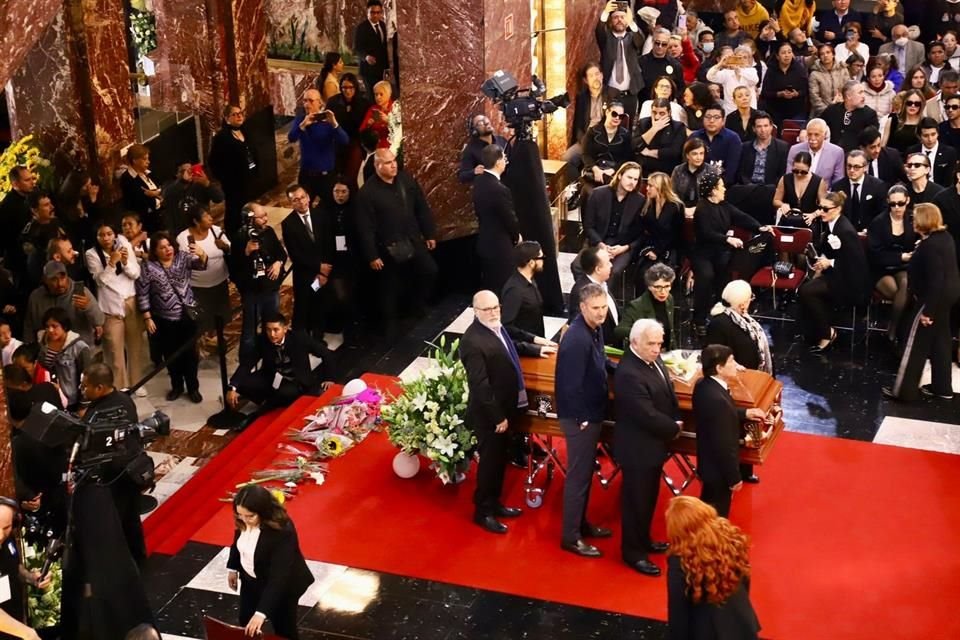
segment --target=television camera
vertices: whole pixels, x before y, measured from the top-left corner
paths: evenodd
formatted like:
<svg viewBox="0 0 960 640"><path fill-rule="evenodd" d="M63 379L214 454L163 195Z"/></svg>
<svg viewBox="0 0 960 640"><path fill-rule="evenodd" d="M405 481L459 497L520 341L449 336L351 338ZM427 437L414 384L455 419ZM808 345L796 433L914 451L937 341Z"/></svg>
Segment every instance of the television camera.
<svg viewBox="0 0 960 640"><path fill-rule="evenodd" d="M525 89L519 87L517 79L507 71L499 70L481 85L481 91L499 105L507 125L514 129L519 140L527 140L531 138L531 124L543 118L545 114L554 113L558 106L543 97L546 91L544 83L535 75L531 78L531 86Z"/></svg>

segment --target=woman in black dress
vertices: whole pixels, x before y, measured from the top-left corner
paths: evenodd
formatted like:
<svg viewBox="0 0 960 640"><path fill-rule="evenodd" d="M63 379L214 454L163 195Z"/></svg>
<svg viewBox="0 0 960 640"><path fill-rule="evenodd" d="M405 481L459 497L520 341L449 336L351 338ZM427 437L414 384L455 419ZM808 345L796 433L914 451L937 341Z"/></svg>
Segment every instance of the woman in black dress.
<svg viewBox="0 0 960 640"><path fill-rule="evenodd" d="M894 387L882 389L885 396L903 401L913 401L920 394L950 400L953 396L951 376L951 332L950 321L951 309L960 297L960 273L958 269L955 242L945 227L939 207L931 204L920 204L913 211L913 229L921 239L909 262L908 279L916 310L907 339ZM925 362L930 359L932 379L931 384L918 387Z"/></svg>
<svg viewBox="0 0 960 640"><path fill-rule="evenodd" d="M674 266L678 264L677 248L679 244L684 216L683 202L673 190L669 176L661 172L655 172L648 177L647 184L646 200L641 210L642 246L649 249L640 257L650 263L661 262Z"/></svg>
<svg viewBox="0 0 960 640"><path fill-rule="evenodd" d="M703 129L703 118L706 107L712 105L714 100L707 84L702 82L694 82L685 88L683 95L683 103L687 118L687 126L688 134L699 129Z"/></svg>
<svg viewBox="0 0 960 640"><path fill-rule="evenodd" d="M918 144L918 126L923 116L926 100L920 91L912 89L902 94L900 108L896 113L891 113L886 123L884 134L884 144L899 151L903 157L906 153L908 148Z"/></svg>
<svg viewBox="0 0 960 640"><path fill-rule="evenodd" d="M345 147L338 147L337 154L340 173L345 176L352 193L357 193L357 178L365 155L361 146L359 127L370 104L363 91L358 91L359 81L353 73L344 73L340 78L340 93L332 97L327 104L327 108L334 113L339 124L349 136L350 143Z"/></svg>
<svg viewBox="0 0 960 640"><path fill-rule="evenodd" d="M296 530L285 509L269 491L258 485L246 485L239 490L233 500L236 530L227 565L229 589L236 591L240 585L240 624L246 627L246 634L252 636L262 633L263 622L269 618L276 634L291 640L298 640L297 617L297 602L314 580L300 550Z"/></svg>
<svg viewBox="0 0 960 640"><path fill-rule="evenodd" d="M908 294L907 269L916 243L916 236L913 230L912 215L907 211L910 201L907 189L901 185L895 185L888 190L887 202L889 210L887 215L878 215L870 224L867 231L868 243L868 254L876 290L884 299L892 301L892 313L887 332L888 337L892 342L897 338L900 319L909 299Z"/></svg>
<svg viewBox="0 0 960 640"><path fill-rule="evenodd" d="M719 517L715 508L694 497L680 496L672 499L666 511L666 527L669 544L667 581L668 589L668 623L672 640L705 640L718 638L757 639L761 626L749 598L750 579L749 538L727 519Z"/></svg>
<svg viewBox="0 0 960 640"><path fill-rule="evenodd" d="M803 223L809 226L806 220L811 220L817 212L817 208L820 200L827 192L826 182L819 176L813 173L811 169L812 159L809 152L798 152L794 158L791 173L780 178L774 194L773 203L777 209L776 224L795 226L800 225L800 220L789 214L791 210L800 212L805 218Z"/></svg>
<svg viewBox="0 0 960 640"><path fill-rule="evenodd" d="M224 226L230 236L243 225L241 209L250 198L258 173L258 162L254 146L248 138L248 134L244 126L245 114L242 108L236 105L229 105L223 109L223 127L213 137L208 163L213 175L220 183L224 191L225 207Z"/></svg>

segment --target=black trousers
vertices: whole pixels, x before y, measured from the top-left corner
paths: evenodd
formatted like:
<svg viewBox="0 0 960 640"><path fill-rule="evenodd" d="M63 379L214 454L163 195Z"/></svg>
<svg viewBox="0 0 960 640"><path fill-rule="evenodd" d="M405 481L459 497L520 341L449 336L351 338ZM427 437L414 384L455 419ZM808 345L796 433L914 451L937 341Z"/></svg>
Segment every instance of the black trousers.
<svg viewBox="0 0 960 640"><path fill-rule="evenodd" d="M483 287L493 292L499 296L506 282L516 269L511 256L481 256L480 257Z"/></svg>
<svg viewBox="0 0 960 640"><path fill-rule="evenodd" d="M479 517L494 516L501 503L501 497L505 470L508 458L507 453L510 436L510 430L503 433L496 433L494 426L485 426L474 430L478 440L479 463L477 470L477 485L474 493L475 515Z"/></svg>
<svg viewBox="0 0 960 640"><path fill-rule="evenodd" d="M716 508L718 515L725 518L729 516L732 499L732 492L724 482L720 481L703 480L700 499Z"/></svg>
<svg viewBox="0 0 960 640"><path fill-rule="evenodd" d="M931 312L932 325L926 327L920 323L920 313L925 309L919 308L911 323L893 392L902 400L909 401L916 399L919 393L919 384L925 362L930 359L932 376L931 387L935 393L946 395L952 393L951 356L952 346L950 325L951 305L943 305Z"/></svg>
<svg viewBox="0 0 960 640"><path fill-rule="evenodd" d="M334 170L323 172L307 170L301 168L298 174L298 183L305 188L310 196L312 202L319 196L322 205L328 205L334 203L332 191L335 181L336 176Z"/></svg>
<svg viewBox="0 0 960 640"><path fill-rule="evenodd" d="M290 595L282 600L273 611L262 611L270 622L276 635L292 640L298 640L297 617L298 612L297 607L298 597ZM264 581L249 576L241 569L239 573L241 585L240 595L239 624L245 627L258 609L259 601L265 587Z"/></svg>
<svg viewBox="0 0 960 640"><path fill-rule="evenodd" d="M293 283L294 293L294 301L292 317L292 326L296 329L322 339L325 321L323 310L323 297L327 294L324 290L329 283L315 292L312 287L313 277L308 280L300 280L295 274Z"/></svg>
<svg viewBox="0 0 960 640"><path fill-rule="evenodd" d="M659 490L661 467L630 461L628 457L622 458L618 456L623 476L623 483L621 497L621 525L622 533L621 550L623 559L631 564L647 557L651 544L650 529L656 506Z"/></svg>
<svg viewBox="0 0 960 640"><path fill-rule="evenodd" d="M720 297L720 293L729 280L729 273L728 268L730 257L729 251L705 255L694 254L692 258L692 266L695 278L694 285L694 310L693 318L696 324L705 324L710 308Z"/></svg>
<svg viewBox="0 0 960 640"><path fill-rule="evenodd" d="M199 390L199 384L197 375L198 367L198 358L195 346L196 323L185 316L176 321L168 320L158 316L153 317L157 330L155 335L162 358L167 359L183 345L188 342L192 344L193 348L188 348L174 360L168 363L168 372L173 390L182 392L185 387L188 392Z"/></svg>
<svg viewBox="0 0 960 640"><path fill-rule="evenodd" d="M817 277L803 284L799 290L799 297L802 327L807 341L814 342L829 339L830 335L832 310L835 305L829 282L824 277Z"/></svg>
<svg viewBox="0 0 960 640"><path fill-rule="evenodd" d="M412 258L403 263L397 263L388 256L383 258L384 267L379 273L379 299L382 318L388 330L394 330L400 311L400 301L405 297L411 300L413 309L418 312L424 308L434 286L438 273L438 267L432 256L420 239L413 240L415 251Z"/></svg>
<svg viewBox="0 0 960 640"><path fill-rule="evenodd" d="M233 379L233 383L240 395L251 400L261 406L261 410L266 410L278 407L286 407L303 395L319 395L319 388L306 388L292 381L284 379L277 389L273 389L273 377L260 371L252 372L238 372Z"/></svg>
<svg viewBox="0 0 960 640"><path fill-rule="evenodd" d="M565 436L567 448L567 471L563 490L562 543L573 543L582 538L582 531L587 522L586 514L595 466L597 444L601 435L601 422L591 422L586 429L581 430L575 419L561 419L560 424Z"/></svg>

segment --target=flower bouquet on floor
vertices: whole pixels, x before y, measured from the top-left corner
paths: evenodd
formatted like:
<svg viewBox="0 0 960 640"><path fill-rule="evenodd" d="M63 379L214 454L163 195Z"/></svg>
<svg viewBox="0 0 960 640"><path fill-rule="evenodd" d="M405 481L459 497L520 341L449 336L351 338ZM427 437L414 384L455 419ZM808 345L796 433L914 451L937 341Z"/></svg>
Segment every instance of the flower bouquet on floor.
<svg viewBox="0 0 960 640"><path fill-rule="evenodd" d="M304 417L307 425L290 433L291 440L315 446L321 457L339 457L355 444L361 442L372 431L379 430L381 422L381 406L382 396L378 390L367 387L363 381L356 379L344 386L344 394L329 404L320 408L313 414Z"/></svg>
<svg viewBox="0 0 960 640"><path fill-rule="evenodd" d="M477 440L462 418L466 411L468 396L466 371L456 355L460 340L456 340L447 348L445 339L441 338L439 346L434 345L431 355L433 362L417 379L401 384L401 393L395 397L388 398L382 409L383 417L389 425L387 430L390 441L406 454L421 454L428 458L441 481L445 484L457 481L458 474L469 464L471 452Z"/></svg>

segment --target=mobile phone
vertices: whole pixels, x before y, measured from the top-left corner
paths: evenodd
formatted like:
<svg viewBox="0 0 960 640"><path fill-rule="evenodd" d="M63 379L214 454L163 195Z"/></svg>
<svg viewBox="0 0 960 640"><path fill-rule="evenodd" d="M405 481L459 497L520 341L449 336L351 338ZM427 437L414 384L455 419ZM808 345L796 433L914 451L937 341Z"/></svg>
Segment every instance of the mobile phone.
<svg viewBox="0 0 960 640"><path fill-rule="evenodd" d="M187 239L188 245L195 245L196 242L194 237L191 234L187 236Z"/></svg>
<svg viewBox="0 0 960 640"><path fill-rule="evenodd" d="M615 4L617 4L617 10L620 11L626 12L629 8L629 2L623 1L619 1Z"/></svg>
<svg viewBox="0 0 960 640"><path fill-rule="evenodd" d="M82 282L73 282L73 296L84 296L84 286Z"/></svg>

